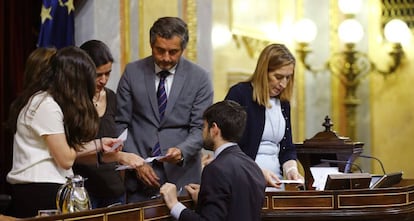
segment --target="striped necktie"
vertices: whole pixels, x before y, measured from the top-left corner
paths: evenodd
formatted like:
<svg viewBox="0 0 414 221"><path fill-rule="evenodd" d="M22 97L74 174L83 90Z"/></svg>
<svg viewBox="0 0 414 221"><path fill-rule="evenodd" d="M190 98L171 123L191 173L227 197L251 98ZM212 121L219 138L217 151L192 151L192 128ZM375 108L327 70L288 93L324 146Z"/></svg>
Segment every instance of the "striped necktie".
<svg viewBox="0 0 414 221"><path fill-rule="evenodd" d="M161 71L159 74L160 81L159 82L157 93L158 104L160 117L160 120L162 120L164 115L167 103L167 96L165 88L165 81L166 77L171 73L167 71Z"/></svg>
<svg viewBox="0 0 414 221"><path fill-rule="evenodd" d="M166 77L171 73L167 71L162 71L158 73L160 79L157 91L158 107L159 111L160 121L163 119L167 103L167 96L165 88L165 81ZM159 142L157 142L154 147L152 151L152 155L154 156L158 156L161 154Z"/></svg>

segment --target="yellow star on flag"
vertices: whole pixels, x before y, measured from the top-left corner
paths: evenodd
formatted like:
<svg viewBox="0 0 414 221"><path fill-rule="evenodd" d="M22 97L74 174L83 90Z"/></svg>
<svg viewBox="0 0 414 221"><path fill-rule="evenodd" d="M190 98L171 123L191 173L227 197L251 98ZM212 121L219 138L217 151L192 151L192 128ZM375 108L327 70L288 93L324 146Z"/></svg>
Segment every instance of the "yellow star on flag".
<svg viewBox="0 0 414 221"><path fill-rule="evenodd" d="M68 14L70 14L72 10L73 12L75 8L74 7L73 0L69 0L65 3L64 4L68 9Z"/></svg>
<svg viewBox="0 0 414 221"><path fill-rule="evenodd" d="M47 8L44 7L46 6L42 5L41 14L41 18L42 24L48 19L52 20L52 18L50 14L52 9L51 7Z"/></svg>

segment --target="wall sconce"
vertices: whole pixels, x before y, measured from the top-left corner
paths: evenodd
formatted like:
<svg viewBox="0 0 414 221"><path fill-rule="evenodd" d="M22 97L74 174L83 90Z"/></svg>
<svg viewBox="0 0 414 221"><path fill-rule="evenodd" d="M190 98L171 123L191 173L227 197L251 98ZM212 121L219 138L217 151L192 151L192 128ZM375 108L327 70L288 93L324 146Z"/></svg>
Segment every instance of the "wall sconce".
<svg viewBox="0 0 414 221"><path fill-rule="evenodd" d="M308 44L313 41L317 33L316 25L310 19L304 19L297 22L295 26L295 39L298 44L296 51L299 62L302 63L306 70L316 73L326 70L330 70L332 74L340 79L340 81L345 87L345 94L344 103L346 110L347 133L351 138L356 139L356 108L359 104L359 100L356 95L356 91L363 77L372 71L382 74L383 76L387 76L395 72L400 65L404 54L401 43L410 38L410 31L406 23L400 20L394 19L388 22L384 29L384 34L388 42L392 43L392 50L388 53L392 60L392 64L385 70L379 69L366 53L359 51L355 49L356 44L363 38L364 33L362 25L354 18L355 14L358 10L353 6L358 6L357 1L341 0L338 3L339 8L345 15L345 20L338 26L338 34L340 41L344 43L344 50L339 52L333 53L323 66L318 68L313 67L305 60L311 51Z"/></svg>

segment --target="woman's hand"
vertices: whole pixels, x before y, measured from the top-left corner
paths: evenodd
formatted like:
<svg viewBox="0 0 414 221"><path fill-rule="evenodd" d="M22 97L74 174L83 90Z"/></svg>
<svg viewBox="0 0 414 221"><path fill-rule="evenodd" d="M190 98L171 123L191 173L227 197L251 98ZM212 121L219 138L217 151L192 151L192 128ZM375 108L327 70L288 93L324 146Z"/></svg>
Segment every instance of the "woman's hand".
<svg viewBox="0 0 414 221"><path fill-rule="evenodd" d="M144 159L137 155L137 154L125 152L120 151L114 154L118 155L117 156L117 160L120 164L129 166L132 168L137 168L144 165Z"/></svg>
<svg viewBox="0 0 414 221"><path fill-rule="evenodd" d="M117 152L122 150L123 146L123 142L122 140L118 138L113 138L105 137L94 141L96 142L98 146L98 150L102 150L104 153L109 152Z"/></svg>
<svg viewBox="0 0 414 221"><path fill-rule="evenodd" d="M264 176L266 181L266 185L271 187L280 188L281 188L281 183L279 178L276 174L271 171L266 169L262 169L262 172Z"/></svg>
<svg viewBox="0 0 414 221"><path fill-rule="evenodd" d="M283 165L283 168L284 174L286 178L286 179L291 180L300 180L304 181L304 180L303 176L299 174L297 167L297 162L294 160L288 160L290 161L286 161Z"/></svg>

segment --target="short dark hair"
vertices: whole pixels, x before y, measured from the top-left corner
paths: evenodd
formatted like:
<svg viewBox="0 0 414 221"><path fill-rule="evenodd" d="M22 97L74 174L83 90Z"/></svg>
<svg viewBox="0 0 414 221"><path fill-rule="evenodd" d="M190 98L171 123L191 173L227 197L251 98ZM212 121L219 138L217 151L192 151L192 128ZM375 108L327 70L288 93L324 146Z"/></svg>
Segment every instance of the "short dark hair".
<svg viewBox="0 0 414 221"><path fill-rule="evenodd" d="M102 65L104 65L110 62L113 63L114 61L113 57L107 45L101 41L97 40L90 40L85 42L79 47L82 49L87 52L87 53L91 58L95 64L96 68Z"/></svg>
<svg viewBox="0 0 414 221"><path fill-rule="evenodd" d="M181 40L181 49L185 49L189 40L189 34L188 30L187 25L181 18L175 17L163 17L156 20L150 30L150 42L152 46L155 42L157 36L158 36L165 39L170 39L175 36L178 36Z"/></svg>
<svg viewBox="0 0 414 221"><path fill-rule="evenodd" d="M209 129L215 122L221 131L222 138L227 141L232 142L238 142L243 135L246 123L247 116L246 112L243 107L238 104L237 102L229 100L218 102L206 109L203 115L203 119L207 122Z"/></svg>

